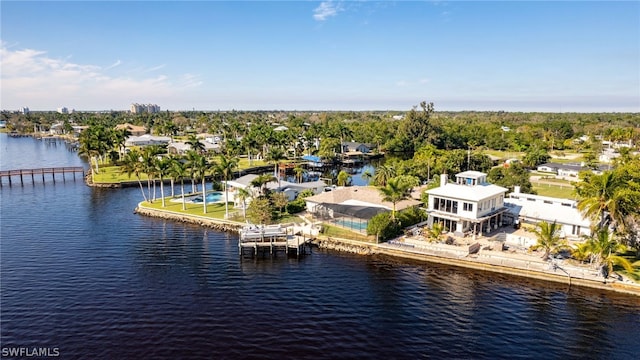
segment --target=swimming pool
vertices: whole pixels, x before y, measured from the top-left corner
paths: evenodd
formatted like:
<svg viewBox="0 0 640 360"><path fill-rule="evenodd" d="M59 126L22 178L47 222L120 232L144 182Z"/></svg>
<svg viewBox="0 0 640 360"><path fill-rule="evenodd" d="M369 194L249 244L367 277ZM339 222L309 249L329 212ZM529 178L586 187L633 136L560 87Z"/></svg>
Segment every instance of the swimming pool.
<svg viewBox="0 0 640 360"><path fill-rule="evenodd" d="M213 203L220 202L224 200L224 194L223 192L213 191L215 192L211 192L206 195L206 202L209 203ZM194 203L201 203L202 201L202 196L197 196L192 199L193 204Z"/></svg>
<svg viewBox="0 0 640 360"><path fill-rule="evenodd" d="M368 222L367 220L354 219L344 218L339 218L335 220L334 219L334 223L338 225L358 231L363 232L365 232L367 228Z"/></svg>

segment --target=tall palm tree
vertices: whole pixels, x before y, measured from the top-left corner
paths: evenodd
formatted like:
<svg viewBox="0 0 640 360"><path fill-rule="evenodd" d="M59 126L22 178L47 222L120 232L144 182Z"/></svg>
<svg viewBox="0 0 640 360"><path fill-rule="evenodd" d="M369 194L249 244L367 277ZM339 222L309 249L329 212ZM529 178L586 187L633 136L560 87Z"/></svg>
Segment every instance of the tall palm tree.
<svg viewBox="0 0 640 360"><path fill-rule="evenodd" d="M202 183L202 191L203 209L203 213L207 214L206 189L206 176L210 171L211 165L204 155L198 155L194 160L193 164L190 164L194 170L194 174L196 178L201 179Z"/></svg>
<svg viewBox="0 0 640 360"><path fill-rule="evenodd" d="M302 165L298 165L292 169L299 184L300 183L301 183L303 179L304 174L308 171L301 166Z"/></svg>
<svg viewBox="0 0 640 360"><path fill-rule="evenodd" d="M617 242L612 233L605 228L598 230L595 235L587 241L589 251L595 259L596 263L601 267L605 280L613 271L613 266L616 265L622 266L626 270L630 272L634 272L634 267L629 260L619 255L627 250L626 246Z"/></svg>
<svg viewBox="0 0 640 360"><path fill-rule="evenodd" d="M174 158L174 161L172 161L170 171L170 176L174 179L179 179L181 187L182 211L186 210L186 205L184 187L184 179L188 174L186 165L179 159ZM172 192L173 195L173 189Z"/></svg>
<svg viewBox="0 0 640 360"><path fill-rule="evenodd" d="M597 228L601 228L607 225L608 218L609 218L620 225L624 226L624 214L619 205L624 203L623 191L625 184L611 171L606 171L600 175L588 175L580 182L576 184L576 192L580 199L577 205L578 209L587 217L595 223Z"/></svg>
<svg viewBox="0 0 640 360"><path fill-rule="evenodd" d="M164 178L170 174L171 165L172 161L169 157L164 157L158 158L156 157L154 161L155 167L155 171L158 176L160 180L160 184L161 196L162 207L166 207L164 192Z"/></svg>
<svg viewBox="0 0 640 360"><path fill-rule="evenodd" d="M566 243L560 237L561 226L555 222L550 223L543 221L538 224L536 230L533 231L538 237L536 245L532 246L532 250L541 248L545 251L542 259L546 261L551 253L567 247Z"/></svg>
<svg viewBox="0 0 640 360"><path fill-rule="evenodd" d="M397 203L408 198L410 194L409 189L403 181L399 178L393 178L388 181L384 187L380 187L379 190L382 196L382 200L390 202L393 204L392 214L391 218L395 221L396 207Z"/></svg>
<svg viewBox="0 0 640 360"><path fill-rule="evenodd" d="M224 181L225 203L225 218L228 218L228 187L227 182L231 179L233 175L233 171L237 168L238 162L238 158L233 157L226 155L219 155L219 161L215 167L215 171L220 174L221 174Z"/></svg>
<svg viewBox="0 0 640 360"><path fill-rule="evenodd" d="M141 161L141 156L140 152L134 149L125 155L122 167L120 169L121 173L126 174L130 178L133 173L136 177L138 182L145 202L148 201L141 182L140 173L143 172L143 164Z"/></svg>
<svg viewBox="0 0 640 360"><path fill-rule="evenodd" d="M281 148L277 147L272 147L268 153L265 159L269 162L273 162L274 164L274 175L277 179L279 184L280 184L280 178L278 170L279 162L285 158L284 152Z"/></svg>
<svg viewBox="0 0 640 360"><path fill-rule="evenodd" d="M195 193L198 191L196 182L195 169L195 164L198 160L201 155L197 153L197 152L193 150L188 150L186 156L186 167L188 171L188 174L191 180L191 193Z"/></svg>
<svg viewBox="0 0 640 360"><path fill-rule="evenodd" d="M238 188L237 190L236 188L235 198L241 201L242 203L243 217L245 221L246 219L246 200L252 197L251 191L247 188Z"/></svg>

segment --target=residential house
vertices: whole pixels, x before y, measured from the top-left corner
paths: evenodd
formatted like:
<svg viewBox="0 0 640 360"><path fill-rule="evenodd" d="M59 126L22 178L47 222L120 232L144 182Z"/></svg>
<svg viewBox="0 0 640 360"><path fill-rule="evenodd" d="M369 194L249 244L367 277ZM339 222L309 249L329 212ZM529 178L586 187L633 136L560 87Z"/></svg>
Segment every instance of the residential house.
<svg viewBox="0 0 640 360"><path fill-rule="evenodd" d="M343 142L342 145L343 152L355 152L365 154L372 152L372 151L375 147L375 145L371 144L355 142Z"/></svg>
<svg viewBox="0 0 640 360"><path fill-rule="evenodd" d="M146 128L142 126L139 126L128 123L123 123L125 124L119 124L115 126L115 129L118 130L126 129L132 137L133 136L140 136L145 134L146 132Z"/></svg>
<svg viewBox="0 0 640 360"><path fill-rule="evenodd" d="M427 212L429 216L427 223L430 227L435 223L442 223L445 228L459 236L469 233L478 234L486 233L498 228L502 225L502 216L508 210L504 205L504 197L508 189L487 182L485 173L474 171L466 171L457 174L455 183L449 183L447 174L441 174L440 179L440 186L426 191L428 195L428 203Z"/></svg>
<svg viewBox="0 0 640 360"><path fill-rule="evenodd" d="M556 223L560 225L560 237L575 240L581 240L583 236L588 236L591 234L590 225L590 221L584 217L577 208L577 201L569 199L564 199L528 194L520 193L520 189L517 185L514 190L505 201L505 205L509 211L504 215L507 222L514 222L534 224L544 221L548 223ZM534 235L521 237L515 240L507 236L507 242L517 243L516 245L528 247L536 243L537 239Z"/></svg>
<svg viewBox="0 0 640 360"><path fill-rule="evenodd" d="M334 219L342 221L339 225L353 228L352 224L358 223L358 230L366 229L367 221L377 214L383 212L387 212L393 210L393 203L383 200L379 190L373 187L359 186L353 186L330 189L322 193L306 198L305 197L307 211L314 216L325 220ZM396 210L402 210L422 203L419 199L411 198L396 203ZM419 196L418 192L415 196Z"/></svg>
<svg viewBox="0 0 640 360"><path fill-rule="evenodd" d="M567 179L578 179L579 172L586 171L591 171L596 174L603 174L601 173L609 168L605 165L601 165L594 169L588 167L583 164L577 164L567 163L565 164L549 162L550 163L545 163L538 166L537 170L541 172L548 172L558 176L558 178Z"/></svg>
<svg viewBox="0 0 640 360"><path fill-rule="evenodd" d="M183 155L187 153L191 149L191 145L185 142L171 142L167 147L168 153L173 154ZM206 141L201 140L200 143L204 145L204 150L207 152L218 152L220 149L220 145L216 143L216 144Z"/></svg>
<svg viewBox="0 0 640 360"><path fill-rule="evenodd" d="M141 147L148 146L157 145L162 146L167 145L172 142L170 137L160 136L154 136L149 134L145 134L140 136L131 136L126 139L125 144L126 147L137 146Z"/></svg>
<svg viewBox="0 0 640 360"><path fill-rule="evenodd" d="M327 185L324 181L318 181L298 183L294 183L286 181L272 181L266 184L266 188L271 191L285 193L290 201L294 200L300 192L310 189L315 194L323 192ZM259 176L255 174L248 174L226 182L230 192L235 192L236 189L248 189L254 193L259 193L260 189L256 188L250 183ZM239 203L239 199L236 198L235 208L236 207L242 208L242 203Z"/></svg>

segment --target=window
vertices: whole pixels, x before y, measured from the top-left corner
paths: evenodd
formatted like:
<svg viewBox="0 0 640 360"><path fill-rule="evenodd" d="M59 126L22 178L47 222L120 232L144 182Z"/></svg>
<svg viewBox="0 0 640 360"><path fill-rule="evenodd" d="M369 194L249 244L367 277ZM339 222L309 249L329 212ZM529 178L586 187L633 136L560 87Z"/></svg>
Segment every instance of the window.
<svg viewBox="0 0 640 360"><path fill-rule="evenodd" d="M454 200L439 198L434 198L433 205L434 210L437 210L445 212L453 213L457 213L458 211L458 202Z"/></svg>
<svg viewBox="0 0 640 360"><path fill-rule="evenodd" d="M463 210L466 211L473 211L473 205L472 203L468 203L464 202L463 205Z"/></svg>

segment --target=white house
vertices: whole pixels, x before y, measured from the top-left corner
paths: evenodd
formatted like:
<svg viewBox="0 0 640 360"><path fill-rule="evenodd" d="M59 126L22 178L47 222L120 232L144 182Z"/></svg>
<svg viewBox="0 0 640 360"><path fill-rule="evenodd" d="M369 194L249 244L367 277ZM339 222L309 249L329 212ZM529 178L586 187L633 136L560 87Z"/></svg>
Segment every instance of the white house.
<svg viewBox="0 0 640 360"><path fill-rule="evenodd" d="M171 154L176 154L183 155L187 153L191 149L191 145L185 142L171 142L167 147L167 151ZM205 152L216 152L220 150L220 145L211 143L207 141L199 141L203 144Z"/></svg>
<svg viewBox="0 0 640 360"><path fill-rule="evenodd" d="M343 152L358 152L364 154L369 153L373 150L374 146L373 144L362 143L356 142L343 142L342 144Z"/></svg>
<svg viewBox="0 0 640 360"><path fill-rule="evenodd" d="M272 191L285 193L290 201L294 200L298 195L300 193L308 189L312 190L314 194L322 193L327 185L324 181L318 181L298 183L293 183L286 181L272 181L266 184L267 189ZM251 182L258 177L258 175L252 174L247 174L236 179L225 182L229 187L229 191L233 192L237 189L249 189L254 193L258 193L260 189L257 189L251 185ZM241 208L242 204L236 196L235 207Z"/></svg>
<svg viewBox="0 0 640 360"><path fill-rule="evenodd" d="M171 141L171 137L158 136L154 136L149 134L145 134L140 136L131 136L127 138L124 145L128 147L133 146L141 146L162 145L168 145Z"/></svg>
<svg viewBox="0 0 640 360"><path fill-rule="evenodd" d="M576 200L555 198L529 194L520 193L520 189L516 186L514 190L504 202L509 212L504 215L514 220L518 220L522 223L527 223L536 224L543 221L550 223L555 222L561 226L561 231L560 236L569 238L578 239L582 236L588 236L591 234L590 227L591 223L588 219L584 218L577 208L577 204Z"/></svg>
<svg viewBox="0 0 640 360"><path fill-rule="evenodd" d="M469 232L483 234L497 228L502 225L502 215L508 210L504 205L504 197L508 189L486 182L487 174L475 171L466 171L457 174L455 183L449 183L447 174L442 174L440 178L441 182L439 187L427 191L428 197L428 225L431 226L435 223L442 223L445 227L459 236Z"/></svg>
<svg viewBox="0 0 640 360"><path fill-rule="evenodd" d="M573 179L577 180L580 172L585 171L591 171L595 174L602 174L603 171L607 170L608 166L604 166L600 165L597 169L592 169L581 164L574 164L568 163L564 164L551 162L549 163L545 163L537 166L537 170L541 172L548 172L557 175L558 178L571 180Z"/></svg>

